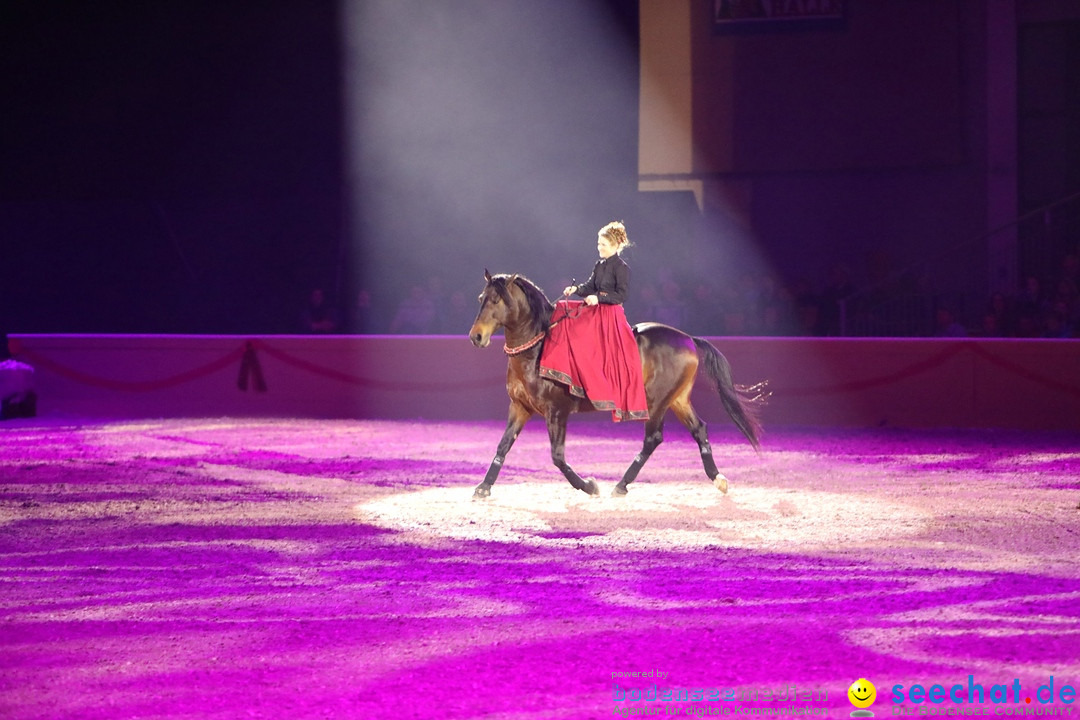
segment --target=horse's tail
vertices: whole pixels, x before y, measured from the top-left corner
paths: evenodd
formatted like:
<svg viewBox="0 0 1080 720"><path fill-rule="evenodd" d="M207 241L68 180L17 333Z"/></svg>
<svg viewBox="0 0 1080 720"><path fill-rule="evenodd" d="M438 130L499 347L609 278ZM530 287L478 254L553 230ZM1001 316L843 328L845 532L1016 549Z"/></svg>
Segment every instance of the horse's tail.
<svg viewBox="0 0 1080 720"><path fill-rule="evenodd" d="M704 360L705 373L720 395L723 406L737 427L747 438L755 449L759 449L762 430L758 415L760 407L764 405L771 394L766 388L768 380L748 387L734 384L730 364L723 354L707 340L693 336L693 341L697 347L699 356Z"/></svg>

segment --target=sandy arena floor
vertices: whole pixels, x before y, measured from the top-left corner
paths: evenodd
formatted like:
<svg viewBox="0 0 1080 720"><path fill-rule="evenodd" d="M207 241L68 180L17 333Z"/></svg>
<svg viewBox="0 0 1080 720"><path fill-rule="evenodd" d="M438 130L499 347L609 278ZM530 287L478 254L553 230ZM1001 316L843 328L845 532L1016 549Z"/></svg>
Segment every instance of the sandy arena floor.
<svg viewBox="0 0 1080 720"><path fill-rule="evenodd" d="M861 677L877 686L876 717L902 711L1080 714L1067 688L1080 691L1080 437L1069 435L993 432L815 431L769 430L759 456L727 426L713 425L713 452L732 486L726 497L715 490L701 469L694 443L676 423L625 499L608 495L640 445L641 426L581 420L571 423L567 458L583 476L596 477L605 495L594 499L572 489L551 465L542 422L527 425L488 501L471 501L503 428L501 423L463 423L204 419L110 423L11 420L0 425L0 718L486 718L490 720L798 714L849 717L848 686ZM910 686L984 686L983 704L912 703Z"/></svg>

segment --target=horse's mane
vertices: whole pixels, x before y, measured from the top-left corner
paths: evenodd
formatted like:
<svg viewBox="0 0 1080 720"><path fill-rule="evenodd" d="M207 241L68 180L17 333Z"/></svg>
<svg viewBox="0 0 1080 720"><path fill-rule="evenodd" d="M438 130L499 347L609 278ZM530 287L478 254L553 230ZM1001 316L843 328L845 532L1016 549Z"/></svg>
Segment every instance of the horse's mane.
<svg viewBox="0 0 1080 720"><path fill-rule="evenodd" d="M540 287L525 276L517 274L513 275L503 274L492 277L493 282L501 280L503 291L507 282L513 282L524 294L527 300L530 312L537 320L539 326L545 328L549 325L554 306Z"/></svg>

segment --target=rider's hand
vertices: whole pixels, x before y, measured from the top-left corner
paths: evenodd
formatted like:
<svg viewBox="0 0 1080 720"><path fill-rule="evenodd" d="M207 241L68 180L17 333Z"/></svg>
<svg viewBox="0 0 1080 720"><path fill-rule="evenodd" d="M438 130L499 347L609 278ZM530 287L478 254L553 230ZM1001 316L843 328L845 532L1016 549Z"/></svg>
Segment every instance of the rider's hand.
<svg viewBox="0 0 1080 720"><path fill-rule="evenodd" d="M584 302L588 305L593 306L598 304L598 299L597 295L593 294L586 297Z"/></svg>
<svg viewBox="0 0 1080 720"><path fill-rule="evenodd" d="M568 286L564 289L563 294L567 296L574 294L576 291L576 287L574 286Z"/></svg>

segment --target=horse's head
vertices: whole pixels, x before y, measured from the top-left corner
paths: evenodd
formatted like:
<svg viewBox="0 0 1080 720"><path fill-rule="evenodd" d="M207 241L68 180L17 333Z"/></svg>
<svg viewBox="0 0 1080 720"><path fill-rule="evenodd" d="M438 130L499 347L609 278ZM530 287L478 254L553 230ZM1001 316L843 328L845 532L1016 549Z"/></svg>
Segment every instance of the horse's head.
<svg viewBox="0 0 1080 720"><path fill-rule="evenodd" d="M507 338L524 334L530 339L546 330L550 322L553 306L539 287L524 276L502 274L493 276L485 269L485 286L479 297L480 308L468 335L475 346L483 348L489 344L491 335L501 327L505 329Z"/></svg>
<svg viewBox="0 0 1080 720"><path fill-rule="evenodd" d="M514 313L514 300L511 294L514 283L512 276L500 275L494 277L485 269L485 286L478 299L480 306L476 317L469 333L470 340L474 346L482 348L489 346L491 335L512 320Z"/></svg>

